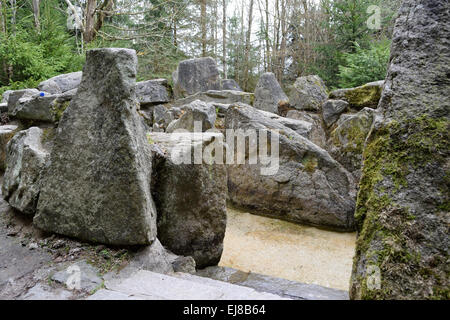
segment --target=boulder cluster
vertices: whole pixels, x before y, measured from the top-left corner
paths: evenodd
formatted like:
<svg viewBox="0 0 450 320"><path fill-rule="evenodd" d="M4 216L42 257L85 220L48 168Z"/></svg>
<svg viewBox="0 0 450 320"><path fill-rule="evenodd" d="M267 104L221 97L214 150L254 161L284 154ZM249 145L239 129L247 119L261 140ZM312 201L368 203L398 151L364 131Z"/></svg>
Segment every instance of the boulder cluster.
<svg viewBox="0 0 450 320"><path fill-rule="evenodd" d="M353 217L363 144L373 119L373 102L356 104L342 95L339 100L328 100L329 95L322 80L317 75L297 78L289 97L285 94L272 72L261 76L254 93L243 92L233 79L221 79L214 59L204 58L182 61L173 75L173 89L165 78L136 82L137 62L135 51L125 49L97 49L88 51L83 71L58 76L42 82L38 88L4 92L2 105L11 122L0 127L1 148L1 164L5 172L2 187L4 197L16 210L33 217L34 226L46 231L94 242L115 245L149 245L158 239L167 249L178 255L193 257L198 267L218 264L221 256L226 224L227 199L231 204L249 209L253 213L342 231L355 230ZM272 149L270 138L279 141L278 168L273 174L263 175L261 163L209 162L204 159L190 163L175 161L173 153L190 158L197 149L213 149L217 152L238 151L233 137L224 134L228 129L269 133L265 148ZM378 86L370 85L380 95L382 83ZM249 158L250 148L246 148L244 158ZM355 87L348 92L361 90Z"/></svg>

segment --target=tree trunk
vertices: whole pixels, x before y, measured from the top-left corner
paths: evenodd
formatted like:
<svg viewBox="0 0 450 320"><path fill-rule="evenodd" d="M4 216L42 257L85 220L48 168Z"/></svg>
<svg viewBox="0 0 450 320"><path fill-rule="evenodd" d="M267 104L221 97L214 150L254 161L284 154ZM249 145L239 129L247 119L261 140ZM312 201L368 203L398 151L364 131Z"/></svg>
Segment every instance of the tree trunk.
<svg viewBox="0 0 450 320"><path fill-rule="evenodd" d="M201 0L201 25L201 35L202 53L202 57L206 57L207 41L206 21L206 0Z"/></svg>
<svg viewBox="0 0 450 320"><path fill-rule="evenodd" d="M86 43L88 43L94 40L95 36L94 26L95 24L95 11L97 7L97 5L96 0L87 0L87 2L85 10L85 28L83 36L85 44Z"/></svg>
<svg viewBox="0 0 450 320"><path fill-rule="evenodd" d="M251 31L252 25L253 5L254 0L250 0L250 3L248 17L248 26L246 38L245 49L244 71L244 91L248 91L249 87L248 83L249 77L249 63L250 65L249 56L250 51Z"/></svg>
<svg viewBox="0 0 450 320"><path fill-rule="evenodd" d="M40 0L32 0L32 5L33 9L34 21L35 27L39 32L40 28Z"/></svg>
<svg viewBox="0 0 450 320"><path fill-rule="evenodd" d="M224 78L227 79L227 63L226 58L227 60L226 53L226 39L227 33L226 31L227 27L226 28L227 19L226 12L227 8L227 4L226 1L228 0L223 0L222 3L223 8L222 33L222 58L223 68Z"/></svg>

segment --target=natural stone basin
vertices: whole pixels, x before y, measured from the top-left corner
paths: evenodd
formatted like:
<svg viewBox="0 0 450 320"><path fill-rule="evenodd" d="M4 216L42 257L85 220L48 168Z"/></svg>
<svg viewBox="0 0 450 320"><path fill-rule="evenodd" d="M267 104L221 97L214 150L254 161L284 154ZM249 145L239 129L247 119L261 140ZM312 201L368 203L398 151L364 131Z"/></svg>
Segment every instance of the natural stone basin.
<svg viewBox="0 0 450 320"><path fill-rule="evenodd" d="M252 272L311 284L315 284L337 289L348 291L352 265L352 261L355 249L356 233L341 233L323 230L313 227L297 225L289 222L258 216L232 208L227 208L228 219L224 242L224 249L219 266L229 267L248 272Z"/></svg>

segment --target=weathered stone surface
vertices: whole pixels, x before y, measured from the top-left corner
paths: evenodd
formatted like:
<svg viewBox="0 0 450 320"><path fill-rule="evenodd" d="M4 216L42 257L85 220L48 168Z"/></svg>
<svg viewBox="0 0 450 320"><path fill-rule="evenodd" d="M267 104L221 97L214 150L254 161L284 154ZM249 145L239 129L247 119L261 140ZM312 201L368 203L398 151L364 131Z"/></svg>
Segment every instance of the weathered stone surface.
<svg viewBox="0 0 450 320"><path fill-rule="evenodd" d="M169 102L171 98L171 89L166 79L155 79L153 80L149 80L136 83L136 94L139 101L140 105L145 107L147 105L161 104Z"/></svg>
<svg viewBox="0 0 450 320"><path fill-rule="evenodd" d="M20 128L16 125L2 125L4 126L0 126L0 170L5 170L6 166L7 144L18 130Z"/></svg>
<svg viewBox="0 0 450 320"><path fill-rule="evenodd" d="M182 99L179 99L171 103L172 106L180 107L190 103L196 100L211 103L230 104L240 102L248 104L253 104L254 94L240 91L232 90L210 90L205 92L200 92Z"/></svg>
<svg viewBox="0 0 450 320"><path fill-rule="evenodd" d="M222 79L221 82L221 90L229 90L238 91L242 91L242 90L238 84L234 79Z"/></svg>
<svg viewBox="0 0 450 320"><path fill-rule="evenodd" d="M98 276L99 270L93 266L89 264L84 260L82 260L67 266L68 267L63 270L57 272L51 276L51 280L61 284L66 285L73 286L74 289L81 290L87 292L91 292L101 287L103 280ZM75 273L79 274L79 282L73 281Z"/></svg>
<svg viewBox="0 0 450 320"><path fill-rule="evenodd" d="M158 132L165 131L169 124L174 120L179 118L180 117L182 113L180 108L174 107L171 108L167 106L163 105L156 105L153 109L153 131Z"/></svg>
<svg viewBox="0 0 450 320"><path fill-rule="evenodd" d="M172 263L172 266L174 270L174 272L181 272L185 273L194 274L196 273L196 264L194 259L190 256L184 257L186 256L179 256L181 257L177 257Z"/></svg>
<svg viewBox="0 0 450 320"><path fill-rule="evenodd" d="M49 79L42 82L38 85L38 89L41 91L47 92L51 94L58 94L66 92L77 88L81 82L82 76L82 71L65 74L62 74Z"/></svg>
<svg viewBox="0 0 450 320"><path fill-rule="evenodd" d="M310 134L312 130L313 125L311 122L302 120L289 118L285 117L282 117L270 112L262 111L264 110L259 110L259 113L265 117L275 122L276 122L282 126L286 126L294 131L298 134L308 139L310 138Z"/></svg>
<svg viewBox="0 0 450 320"><path fill-rule="evenodd" d="M160 273L170 273L174 271L171 263L169 259L169 255L166 249L163 247L158 239L156 239L151 245L147 246L139 251L132 259L127 267L130 271L141 270L146 270L155 272ZM126 272L128 270L123 270ZM132 272L127 272L130 274Z"/></svg>
<svg viewBox="0 0 450 320"><path fill-rule="evenodd" d="M137 58L134 50L112 48L89 50L83 72L83 78L76 95L64 113L59 124L50 159L50 165L43 178L38 205L38 211L33 223L41 229L91 241L119 245L150 244L156 236L156 213L150 191L151 162L149 158L150 150L146 139L144 125L137 112L138 104L135 93L135 83Z"/></svg>
<svg viewBox="0 0 450 320"><path fill-rule="evenodd" d="M180 129L184 129L191 132L194 132L196 122L201 123L201 131L205 131L214 127L214 125L216 118L216 111L213 105L202 102L202 101L197 100L187 105L182 107L182 114L179 119L173 121L167 126L166 132L170 133Z"/></svg>
<svg viewBox="0 0 450 320"><path fill-rule="evenodd" d="M311 75L307 76L304 76L297 78L291 90L289 97L290 107L300 110L315 111L319 111L322 104L327 98L327 90L325 85L323 81L319 76L315 75Z"/></svg>
<svg viewBox="0 0 450 320"><path fill-rule="evenodd" d="M351 109L360 110L365 107L373 108L377 108L378 103L380 99L384 83L384 79L379 81L371 82L359 87L342 89L335 90L330 93L330 99L340 99L348 102Z"/></svg>
<svg viewBox="0 0 450 320"><path fill-rule="evenodd" d="M1 103L8 103L9 95L14 91L12 90L7 90L2 94L2 98Z"/></svg>
<svg viewBox="0 0 450 320"><path fill-rule="evenodd" d="M6 167L2 188L2 193L5 200L14 208L26 214L31 215L35 213L40 189L39 184L41 173L44 168L49 157L49 153L44 147L42 143L43 135L43 130L37 127L32 127L27 130L21 131L14 136L8 144L7 150Z"/></svg>
<svg viewBox="0 0 450 320"><path fill-rule="evenodd" d="M35 96L38 96L40 92L36 89L24 89L22 90L16 90L9 93L8 98L8 112L12 112L15 108L16 104L18 103L20 99L28 99Z"/></svg>
<svg viewBox="0 0 450 320"><path fill-rule="evenodd" d="M340 114L344 112L347 108L348 107L348 103L346 101L342 100L334 100L330 99L325 102L322 106L322 111L323 119L328 128L329 127L336 122L339 118Z"/></svg>
<svg viewBox="0 0 450 320"><path fill-rule="evenodd" d="M256 86L255 91L255 97L253 106L258 109L265 111L271 112L277 114L279 113L279 109L289 104L289 99L283 91L276 78L274 74L270 72L262 74Z"/></svg>
<svg viewBox="0 0 450 320"><path fill-rule="evenodd" d="M8 104L6 103L0 103L0 113L7 113L8 111Z"/></svg>
<svg viewBox="0 0 450 320"><path fill-rule="evenodd" d="M450 48L448 38L450 31L450 2L443 0L405 0L400 8L394 29L389 69L378 108L384 117L376 118L364 151L364 162L355 216L359 232L351 282L350 295L351 299L449 299L449 278L449 210L450 196L448 178L450 174L450 83L447 78L450 73Z"/></svg>
<svg viewBox="0 0 450 320"><path fill-rule="evenodd" d="M282 297L298 300L349 300L348 292L321 286L314 284L308 284L269 276L251 272L245 272L227 267L213 266L198 271L196 274L199 276L252 288L258 291L270 293L278 295Z"/></svg>
<svg viewBox="0 0 450 320"><path fill-rule="evenodd" d="M329 148L330 154L350 172L352 173L357 180L359 180L361 174L362 160L362 155L366 139L372 125L374 117L374 110L370 108L366 108L355 114L346 114L342 115L337 124L337 127L330 133Z"/></svg>
<svg viewBox="0 0 450 320"><path fill-rule="evenodd" d="M276 148L271 142L273 134L275 141L279 140L279 158L274 154L272 158L279 160L279 168L272 174L262 175L261 169L269 166L262 165L260 161L256 164L232 164L228 166L228 186L229 198L234 204L247 208L253 212L295 222L308 224L343 230L352 230L355 192L355 186L352 176L324 150L314 144L291 129L268 117L263 113L249 106L238 104L229 107L226 118L226 129L261 130L258 134L266 134L270 148ZM231 142L227 136L227 145ZM248 148L244 155L248 157ZM275 130L280 130L278 135Z"/></svg>
<svg viewBox="0 0 450 320"><path fill-rule="evenodd" d="M312 142L322 148L325 149L327 145L326 140L327 140L325 131L322 125L322 120L319 115L314 113L303 111L293 110L287 111L286 117L288 118L305 121L311 123L312 125L306 137Z"/></svg>
<svg viewBox="0 0 450 320"><path fill-rule="evenodd" d="M62 114L75 94L77 89L69 91L62 94L47 95L41 96L38 95L30 98L21 98L16 104L13 110L9 111L9 115L15 118L23 120L33 120L47 122L58 122L62 115Z"/></svg>
<svg viewBox="0 0 450 320"><path fill-rule="evenodd" d="M189 96L199 92L204 92L210 90L221 90L221 82L219 72L216 63L213 58L209 57L204 58L201 58L185 60L179 63L177 70L173 73L174 93L176 99Z"/></svg>
<svg viewBox="0 0 450 320"><path fill-rule="evenodd" d="M205 150L217 143L219 148L223 150L223 145L220 140L224 137L219 133L181 133L177 134L157 133L149 133L149 140L166 151L166 156L155 168L155 185L152 189L158 212L158 237L163 245L177 255L192 256L199 268L217 264L221 257L226 224L226 196L227 192L226 177L226 169L224 164L208 164L200 159L199 164L192 162L195 149ZM180 163L175 159L175 155L181 156L186 154L190 163Z"/></svg>

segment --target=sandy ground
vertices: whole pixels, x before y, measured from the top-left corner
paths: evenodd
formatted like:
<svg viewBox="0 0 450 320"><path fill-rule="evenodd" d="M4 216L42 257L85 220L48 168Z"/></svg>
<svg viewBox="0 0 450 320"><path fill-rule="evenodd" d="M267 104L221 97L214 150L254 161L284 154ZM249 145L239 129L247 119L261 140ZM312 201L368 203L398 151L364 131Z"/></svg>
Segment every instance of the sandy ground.
<svg viewBox="0 0 450 320"><path fill-rule="evenodd" d="M323 230L307 226L302 226L283 221L254 215L234 209L228 208L228 219L222 258L219 265L233 268L248 272L258 273L311 284L315 284L348 291L356 238L356 233L341 233Z"/></svg>

